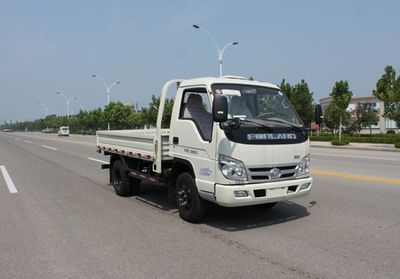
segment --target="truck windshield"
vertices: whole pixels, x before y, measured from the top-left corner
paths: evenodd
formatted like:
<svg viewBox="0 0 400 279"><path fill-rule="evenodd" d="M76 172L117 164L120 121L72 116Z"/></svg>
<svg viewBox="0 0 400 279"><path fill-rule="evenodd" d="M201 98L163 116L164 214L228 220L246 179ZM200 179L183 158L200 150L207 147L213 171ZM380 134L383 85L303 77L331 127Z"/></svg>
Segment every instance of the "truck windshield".
<svg viewBox="0 0 400 279"><path fill-rule="evenodd" d="M254 119L267 120L282 123L288 122L293 125L300 126L304 125L302 121L285 95L277 89L265 87L257 86L234 84L212 84L212 90L214 94L221 94L227 97L228 103L228 119L236 118L247 119Z"/></svg>

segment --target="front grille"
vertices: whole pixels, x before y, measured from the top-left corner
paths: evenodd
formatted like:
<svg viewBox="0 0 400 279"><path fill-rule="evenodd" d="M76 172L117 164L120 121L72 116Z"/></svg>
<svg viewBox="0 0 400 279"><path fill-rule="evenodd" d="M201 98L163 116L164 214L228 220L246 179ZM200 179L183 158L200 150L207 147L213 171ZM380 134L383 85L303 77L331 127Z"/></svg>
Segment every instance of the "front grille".
<svg viewBox="0 0 400 279"><path fill-rule="evenodd" d="M265 166L256 167L254 166L247 168L250 180L254 182L276 181L281 180L290 179L295 177L297 172L298 166L297 164L291 164L287 165Z"/></svg>

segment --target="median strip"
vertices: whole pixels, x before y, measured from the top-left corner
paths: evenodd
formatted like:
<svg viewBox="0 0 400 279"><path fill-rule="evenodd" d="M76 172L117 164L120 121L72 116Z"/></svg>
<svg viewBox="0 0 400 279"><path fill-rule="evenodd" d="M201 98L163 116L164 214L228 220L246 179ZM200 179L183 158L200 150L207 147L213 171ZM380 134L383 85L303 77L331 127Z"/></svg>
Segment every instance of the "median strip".
<svg viewBox="0 0 400 279"><path fill-rule="evenodd" d="M10 193L15 194L13 193L18 193L18 192L10 176L5 167L6 166L0 166L0 170L1 170L3 176L8 188Z"/></svg>
<svg viewBox="0 0 400 279"><path fill-rule="evenodd" d="M104 164L109 164L109 162L97 159L89 157L87 159L97 162Z"/></svg>
<svg viewBox="0 0 400 279"><path fill-rule="evenodd" d="M40 145L44 148L45 148L56 151L57 150L59 149L45 145Z"/></svg>
<svg viewBox="0 0 400 279"><path fill-rule="evenodd" d="M338 172L330 171L319 169L314 169L310 172L315 175L328 176L337 177L354 180L371 182L375 182L388 184L395 185L400 185L400 179L389 178L381 177L366 176L362 175L357 175L349 173Z"/></svg>

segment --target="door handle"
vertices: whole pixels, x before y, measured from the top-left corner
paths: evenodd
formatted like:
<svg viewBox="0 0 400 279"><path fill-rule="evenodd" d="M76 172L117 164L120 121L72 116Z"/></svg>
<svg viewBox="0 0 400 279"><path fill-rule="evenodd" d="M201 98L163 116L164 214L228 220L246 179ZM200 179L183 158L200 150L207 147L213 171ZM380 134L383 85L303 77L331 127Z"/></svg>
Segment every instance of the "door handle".
<svg viewBox="0 0 400 279"><path fill-rule="evenodd" d="M173 144L179 144L179 138L177 137L173 137Z"/></svg>

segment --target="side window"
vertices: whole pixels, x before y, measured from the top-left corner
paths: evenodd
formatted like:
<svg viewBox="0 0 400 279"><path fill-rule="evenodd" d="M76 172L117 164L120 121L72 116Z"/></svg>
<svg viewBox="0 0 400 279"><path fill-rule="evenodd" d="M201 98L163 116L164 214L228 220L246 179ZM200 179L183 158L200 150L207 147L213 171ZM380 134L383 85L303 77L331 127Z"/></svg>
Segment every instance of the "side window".
<svg viewBox="0 0 400 279"><path fill-rule="evenodd" d="M180 119L186 119L190 120L194 122L203 140L207 141L211 141L212 135L212 129L213 123L211 109L211 105L209 97L206 89L202 88L198 88L196 89L189 89L184 91L182 99L182 104L180 112Z"/></svg>

